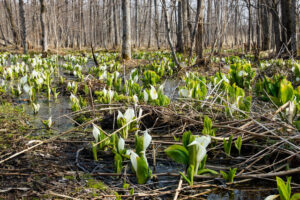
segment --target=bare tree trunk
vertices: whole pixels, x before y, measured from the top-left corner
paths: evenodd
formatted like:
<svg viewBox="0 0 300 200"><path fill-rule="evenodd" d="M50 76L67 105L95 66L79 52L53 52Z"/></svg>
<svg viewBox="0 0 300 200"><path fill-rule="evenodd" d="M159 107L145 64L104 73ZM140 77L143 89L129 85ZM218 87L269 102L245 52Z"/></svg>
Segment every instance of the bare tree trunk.
<svg viewBox="0 0 300 200"><path fill-rule="evenodd" d="M297 56L297 49L296 26L297 25L296 20L297 16L296 15L296 8L297 10L296 4L296 0L291 0L290 10L291 16L290 14L290 19L289 28L290 32L288 32L291 39L291 44L290 48L293 56Z"/></svg>
<svg viewBox="0 0 300 200"><path fill-rule="evenodd" d="M203 33L204 33L203 29L204 11L204 0L197 0L197 11L199 8L199 20L197 22L197 27L198 25L197 32L196 47L196 51L198 58L199 59L203 59Z"/></svg>
<svg viewBox="0 0 300 200"><path fill-rule="evenodd" d="M69 47L70 35L69 26L68 28L69 24L69 14L68 16L69 11L69 7L68 0L65 0L65 3L67 16L64 21L65 22L64 27L63 33L65 34L65 41L64 45L65 47Z"/></svg>
<svg viewBox="0 0 300 200"><path fill-rule="evenodd" d="M168 40L169 45L171 49L172 55L176 65L177 65L179 69L181 68L180 63L178 61L174 48L171 38L169 24L169 20L168 13L165 0L161 0L163 9L164 16L165 20L166 36Z"/></svg>
<svg viewBox="0 0 300 200"><path fill-rule="evenodd" d="M187 0L182 0L182 13L183 29L183 35L184 45L184 49L187 49L189 45L190 39L189 31L188 27L187 14Z"/></svg>
<svg viewBox="0 0 300 200"><path fill-rule="evenodd" d="M48 48L47 37L47 33L45 21L46 21L46 9L45 2L44 0L40 0L40 20L42 31L42 37L41 41L42 49L43 52L46 52Z"/></svg>
<svg viewBox="0 0 300 200"><path fill-rule="evenodd" d="M138 43L139 39L138 35L139 37L138 33L139 35L138 27L139 29L138 24L138 11L139 13L138 8L138 0L135 0L135 15L136 13L135 18L135 47L139 46Z"/></svg>
<svg viewBox="0 0 300 200"><path fill-rule="evenodd" d="M257 0L256 9L256 16L257 20L256 27L256 31L257 37L256 35L257 42L256 42L257 44L256 45L257 49L260 49L261 38L261 34L260 27L262 22L261 7L261 1L263 0Z"/></svg>
<svg viewBox="0 0 300 200"><path fill-rule="evenodd" d="M182 53L183 53L184 48L183 47L183 30L182 13L182 1L180 0L178 0L178 7L177 5L178 11L178 23L177 28L178 26L177 37L177 44L176 48L177 52Z"/></svg>
<svg viewBox="0 0 300 200"><path fill-rule="evenodd" d="M19 0L19 11L21 26L22 37L24 52L24 54L27 54L28 49L27 45L27 41L26 24L25 15L24 4L24 0Z"/></svg>
<svg viewBox="0 0 300 200"><path fill-rule="evenodd" d="M149 0L149 7L150 5L149 12L149 33L148 48L152 47L151 46L152 36L152 0Z"/></svg>
<svg viewBox="0 0 300 200"><path fill-rule="evenodd" d="M114 46L115 48L119 45L118 38L119 35L117 21L117 12L116 5L117 7L116 3L117 5L117 0L114 0L113 8L114 16L113 14L114 29Z"/></svg>
<svg viewBox="0 0 300 200"><path fill-rule="evenodd" d="M279 25L279 21L278 4L278 0L270 0L272 1L268 1L272 16L272 21L273 29L275 37L275 41L276 53L278 54L280 50L281 46L280 31Z"/></svg>
<svg viewBox="0 0 300 200"><path fill-rule="evenodd" d="M122 14L123 28L122 47L122 58L126 60L130 60L131 58L131 35L130 16L130 9L129 0L122 0Z"/></svg>
<svg viewBox="0 0 300 200"><path fill-rule="evenodd" d="M207 10L207 20L206 18L207 26L207 31L206 29L207 35L206 46L209 46L210 44L210 34L211 24L210 26L211 20L211 11L212 9L211 2L212 4L211 0L208 0L207 3L207 7L208 5Z"/></svg>
<svg viewBox="0 0 300 200"><path fill-rule="evenodd" d="M187 24L190 34L190 38L192 38L193 30L192 24L191 21L191 17L190 10L189 6L190 6L189 0L186 0L187 8ZM192 46L191 44L190 46Z"/></svg>
<svg viewBox="0 0 300 200"><path fill-rule="evenodd" d="M262 0L263 5L262 6L261 14L262 30L262 50L268 50L270 45L270 34L269 27L270 23L269 16L269 8L267 6L267 1L271 1L269 0Z"/></svg>
<svg viewBox="0 0 300 200"><path fill-rule="evenodd" d="M202 2L201 1L203 0L197 0L197 10L195 20L196 23L195 23L193 31L191 37L191 44L189 52L189 59L188 64L190 64L190 62L192 55L193 50L194 42L196 35L197 31L198 32L197 30L199 26L198 25L200 20L201 10L201 6Z"/></svg>
<svg viewBox="0 0 300 200"><path fill-rule="evenodd" d="M158 50L159 49L160 49L159 34L159 22L158 17L159 19L157 8L158 10L157 5L157 0L154 0L154 7L155 11L154 9L155 14L154 18L155 28L155 36Z"/></svg>
<svg viewBox="0 0 300 200"><path fill-rule="evenodd" d="M16 44L17 48L20 43L20 39L17 28L15 21L15 20L12 13L11 6L8 0L4 0L4 5L6 9L8 16L11 28L11 30L13 35L14 43Z"/></svg>
<svg viewBox="0 0 300 200"><path fill-rule="evenodd" d="M238 17L238 11L239 9L238 4L238 0L235 0L235 9L234 24L234 45L237 45L238 43L238 19L237 21Z"/></svg>
<svg viewBox="0 0 300 200"><path fill-rule="evenodd" d="M248 38L247 51L250 51L251 49L251 34L252 18L251 5L251 1L249 0L248 1L247 5L248 9L248 19L249 17L248 22Z"/></svg>
<svg viewBox="0 0 300 200"><path fill-rule="evenodd" d="M284 27L283 31L282 32L282 40L284 44L288 47L288 50L293 54L291 55L295 55L297 54L296 41L296 19L295 21L296 13L296 0L281 0L281 7L282 23Z"/></svg>

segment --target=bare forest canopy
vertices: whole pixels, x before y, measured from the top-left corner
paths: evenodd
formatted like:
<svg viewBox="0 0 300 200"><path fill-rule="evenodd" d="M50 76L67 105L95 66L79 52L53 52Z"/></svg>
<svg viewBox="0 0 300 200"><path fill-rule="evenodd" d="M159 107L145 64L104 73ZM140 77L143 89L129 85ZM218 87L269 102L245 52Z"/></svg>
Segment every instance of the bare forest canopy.
<svg viewBox="0 0 300 200"><path fill-rule="evenodd" d="M18 48L33 49L42 48L43 52L48 49L71 48L79 49L92 46L105 49L119 49L123 43L122 52L124 58L124 49L139 48L149 48L153 49L170 48L180 52L188 51L193 44L197 53L201 58L204 48L210 48L218 52L223 48L234 48L248 50L255 49L264 51L273 49L275 53L286 52L294 56L300 47L299 42L300 31L299 20L300 0L295 0L24 0L0 0L0 46L14 46Z"/></svg>

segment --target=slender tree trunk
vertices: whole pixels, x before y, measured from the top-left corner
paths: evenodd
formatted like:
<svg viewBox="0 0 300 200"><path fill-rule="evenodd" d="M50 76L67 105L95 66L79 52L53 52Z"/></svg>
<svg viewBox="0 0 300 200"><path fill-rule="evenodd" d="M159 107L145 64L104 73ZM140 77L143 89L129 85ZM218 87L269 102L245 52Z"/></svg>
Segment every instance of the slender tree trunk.
<svg viewBox="0 0 300 200"><path fill-rule="evenodd" d="M238 11L239 9L238 4L238 0L235 0L235 8L234 23L234 44L235 46L238 45Z"/></svg>
<svg viewBox="0 0 300 200"><path fill-rule="evenodd" d="M11 5L9 1L10 0L4 0L4 5L6 9L8 16L11 28L11 30L13 35L14 43L16 44L17 48L20 43L20 38L18 33L17 26L15 22L15 20L12 13Z"/></svg>
<svg viewBox="0 0 300 200"><path fill-rule="evenodd" d="M274 30L275 41L276 53L278 54L280 50L281 46L280 31L278 9L278 1L276 0L270 0L272 1L267 1L269 2L269 6L271 10L272 18L273 32Z"/></svg>
<svg viewBox="0 0 300 200"><path fill-rule="evenodd" d="M251 34L252 18L251 6L251 2L252 1L248 0L247 4L248 10L248 38L247 49L245 50L250 51L251 47Z"/></svg>
<svg viewBox="0 0 300 200"><path fill-rule="evenodd" d="M170 33L169 22L168 12L167 9L165 0L161 0L163 9L162 12L163 10L165 21L166 35L169 45L169 46L171 49L172 55L174 60L176 64L179 68L181 67L179 62L178 61L175 51L172 41Z"/></svg>
<svg viewBox="0 0 300 200"><path fill-rule="evenodd" d="M155 11L154 9L155 14L154 18L155 28L155 36L158 50L160 50L159 34L159 17L158 13L157 0L154 0L154 7Z"/></svg>
<svg viewBox="0 0 300 200"><path fill-rule="evenodd" d="M206 20L207 24L206 28L207 26L206 34L207 32L206 46L209 46L210 44L210 34L211 24L210 26L211 20L211 11L212 9L211 2L212 4L211 0L208 0L207 3L207 7L208 5L207 10L207 18Z"/></svg>
<svg viewBox="0 0 300 200"><path fill-rule="evenodd" d="M40 20L42 31L42 37L41 41L42 49L43 52L46 52L48 48L47 37L47 33L45 21L46 21L46 9L45 2L44 0L40 0Z"/></svg>
<svg viewBox="0 0 300 200"><path fill-rule="evenodd" d="M203 59L203 35L204 31L203 30L204 12L204 0L197 0L197 9L199 9L199 19L197 25L198 26L197 31L196 47L196 51L198 58L199 59Z"/></svg>
<svg viewBox="0 0 300 200"><path fill-rule="evenodd" d="M149 0L149 33L148 48L152 47L151 46L152 36L152 0Z"/></svg>
<svg viewBox="0 0 300 200"><path fill-rule="evenodd" d="M256 29L257 37L256 35L257 42L256 42L257 44L256 45L257 49L260 49L261 37L261 33L260 29L262 21L261 16L262 18L261 11L261 1L263 0L257 0L256 9L256 19L257 17Z"/></svg>
<svg viewBox="0 0 300 200"><path fill-rule="evenodd" d="M130 16L130 4L129 0L122 0L122 14L123 28L122 47L122 58L126 60L130 60L131 58L131 35Z"/></svg>
<svg viewBox="0 0 300 200"><path fill-rule="evenodd" d="M135 47L139 46L138 43L139 39L138 35L139 37L138 33L139 35L138 27L139 29L138 24L138 11L139 13L138 8L138 0L135 0L135 15L136 13L135 18Z"/></svg>
<svg viewBox="0 0 300 200"><path fill-rule="evenodd" d="M193 31L193 27L191 21L190 7L189 9L190 5L190 1L188 0L186 0L187 8L187 24L190 35L190 38L192 38ZM192 46L191 44L190 46Z"/></svg>
<svg viewBox="0 0 300 200"><path fill-rule="evenodd" d="M114 0L113 8L114 16L113 14L114 29L114 46L115 48L118 47L119 43L118 42L118 37L119 33L118 32L117 17L117 12L116 5L117 7L116 3L117 5L117 0Z"/></svg>
<svg viewBox="0 0 300 200"><path fill-rule="evenodd" d="M28 47L27 46L27 39L26 24L25 15L24 4L24 0L19 0L19 12L21 25L22 39L23 46L24 50L24 54L27 54Z"/></svg>
<svg viewBox="0 0 300 200"><path fill-rule="evenodd" d="M295 55L297 54L296 43L296 19L295 21L296 13L296 0L281 0L281 7L282 23L284 27L282 31L282 40L284 44L288 47L288 50L293 54L291 55Z"/></svg>
<svg viewBox="0 0 300 200"><path fill-rule="evenodd" d="M177 52L182 53L183 53L184 48L183 47L183 30L182 13L182 1L180 0L178 0L178 7L177 5L178 11L178 23L177 28L178 26L177 37L177 44L176 48Z"/></svg>
<svg viewBox="0 0 300 200"><path fill-rule="evenodd" d="M192 55L193 50L194 42L196 35L197 31L198 32L197 30L199 26L198 25L200 20L201 10L201 6L202 2L201 1L203 0L197 0L197 10L195 20L196 23L195 23L191 37L191 44L189 52L189 59L188 64L190 64L190 62Z"/></svg>
<svg viewBox="0 0 300 200"><path fill-rule="evenodd" d="M267 6L267 1L271 1L269 0L262 0L263 5L262 6L261 13L262 31L262 50L268 50L270 45L270 33L269 29L270 25L269 14L269 8Z"/></svg>
<svg viewBox="0 0 300 200"><path fill-rule="evenodd" d="M190 39L189 31L188 27L187 14L187 0L182 0L182 13L183 29L183 35L184 45L184 49L187 49L189 45Z"/></svg>

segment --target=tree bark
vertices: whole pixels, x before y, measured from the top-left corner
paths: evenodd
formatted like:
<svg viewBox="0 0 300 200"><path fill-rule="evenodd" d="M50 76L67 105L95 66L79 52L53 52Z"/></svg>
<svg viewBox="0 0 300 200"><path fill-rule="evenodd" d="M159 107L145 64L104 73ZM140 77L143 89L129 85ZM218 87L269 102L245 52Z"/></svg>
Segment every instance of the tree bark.
<svg viewBox="0 0 300 200"><path fill-rule="evenodd" d="M207 25L207 29L206 31L207 35L206 42L206 46L209 46L210 44L210 34L211 24L210 26L211 20L211 11L212 9L211 2L212 4L211 0L208 0L207 3L207 7L208 5L207 10L207 20L206 18Z"/></svg>
<svg viewBox="0 0 300 200"><path fill-rule="evenodd" d="M151 46L152 36L152 0L149 0L149 33L148 48L152 47Z"/></svg>
<svg viewBox="0 0 300 200"><path fill-rule="evenodd" d="M248 40L246 51L250 51L251 47L251 34L252 18L251 5L251 1L249 0L247 0L248 14Z"/></svg>
<svg viewBox="0 0 300 200"><path fill-rule="evenodd" d="M17 26L15 22L15 20L13 16L11 6L8 0L4 0L4 5L6 9L8 15L9 21L11 28L11 29L13 36L14 43L15 43L17 47L19 46L20 42L20 38L18 33Z"/></svg>
<svg viewBox="0 0 300 200"><path fill-rule="evenodd" d="M262 5L261 9L261 13L262 31L262 50L264 51L269 49L270 43L270 34L269 27L270 23L269 16L269 8L267 6L267 1L271 1L269 0L262 0L263 5Z"/></svg>
<svg viewBox="0 0 300 200"><path fill-rule="evenodd" d="M154 13L155 11L154 15L155 14L154 18L155 28L155 36L158 50L160 50L159 34L159 21L158 17L159 19L157 4L157 0L154 0L154 10L155 8Z"/></svg>
<svg viewBox="0 0 300 200"><path fill-rule="evenodd" d="M197 22L197 27L198 25L197 31L196 48L196 53L198 57L198 59L203 59L203 29L204 11L204 0L197 0L197 11L199 8L199 20Z"/></svg>
<svg viewBox="0 0 300 200"><path fill-rule="evenodd" d="M235 0L235 8L234 23L234 45L237 45L238 43L238 11L239 9L238 4L238 0Z"/></svg>
<svg viewBox="0 0 300 200"><path fill-rule="evenodd" d="M182 53L183 53L184 48L183 47L183 30L182 13L182 1L180 0L178 0L178 7L177 5L178 11L178 23L177 28L178 26L177 37L177 44L176 48L177 52Z"/></svg>
<svg viewBox="0 0 300 200"><path fill-rule="evenodd" d="M164 16L165 20L166 35L172 54L173 58L175 62L175 63L178 67L180 70L180 66L181 67L179 62L178 61L174 48L171 37L170 33L169 22L168 12L166 7L166 3L165 0L161 0L163 9Z"/></svg>
<svg viewBox="0 0 300 200"><path fill-rule="evenodd" d="M278 54L281 48L280 30L279 21L278 4L278 0L270 0L272 1L267 1L269 2L269 6L271 10L272 17L272 21L273 29L275 37L275 41L276 53Z"/></svg>
<svg viewBox="0 0 300 200"><path fill-rule="evenodd" d="M123 28L122 47L122 58L126 60L130 60L131 58L131 35L130 16L130 9L129 0L122 0L122 14Z"/></svg>
<svg viewBox="0 0 300 200"><path fill-rule="evenodd" d="M187 17L187 8L188 10L187 4L188 4L187 0L182 0L182 14L183 30L183 37L184 45L184 49L187 49L189 45L190 40L189 33Z"/></svg>
<svg viewBox="0 0 300 200"><path fill-rule="evenodd" d="M24 4L24 0L19 0L19 11L21 26L22 37L22 41L23 45L22 45L24 50L24 54L27 54L28 49L27 44L27 39L26 24L25 15Z"/></svg>
<svg viewBox="0 0 300 200"><path fill-rule="evenodd" d="M40 0L40 20L42 31L42 36L41 40L42 50L44 52L46 52L48 48L47 37L47 33L45 21L46 21L46 9L45 2L44 0Z"/></svg>
<svg viewBox="0 0 300 200"><path fill-rule="evenodd" d="M281 0L281 7L282 23L284 27L282 31L282 41L288 48L288 49L293 56L295 56L297 53L296 42L296 19L295 21L296 13L296 0Z"/></svg>
<svg viewBox="0 0 300 200"><path fill-rule="evenodd" d="M114 29L114 46L115 48L119 46L118 38L119 34L118 30L117 15L117 10L116 8L117 0L114 0L113 8L114 16L113 14Z"/></svg>

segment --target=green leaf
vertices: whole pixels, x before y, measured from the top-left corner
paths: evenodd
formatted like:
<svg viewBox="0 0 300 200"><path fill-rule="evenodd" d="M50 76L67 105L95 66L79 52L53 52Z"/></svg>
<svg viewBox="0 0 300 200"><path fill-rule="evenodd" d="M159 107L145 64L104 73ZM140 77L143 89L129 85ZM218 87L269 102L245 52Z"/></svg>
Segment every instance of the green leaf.
<svg viewBox="0 0 300 200"><path fill-rule="evenodd" d="M282 105L289 101L290 100L292 100L293 96L293 87L290 81L286 80L287 79L282 79L280 82L279 98L280 98Z"/></svg>
<svg viewBox="0 0 300 200"><path fill-rule="evenodd" d="M228 180L228 176L227 173L221 170L220 169L220 173L226 181Z"/></svg>
<svg viewBox="0 0 300 200"><path fill-rule="evenodd" d="M205 173L209 173L213 175L217 175L220 174L216 171L211 169L201 169L199 170L198 171L198 175L205 174Z"/></svg>
<svg viewBox="0 0 300 200"><path fill-rule="evenodd" d="M95 161L99 160L97 158L97 145L94 146L95 143L92 142L91 144L92 146L93 157Z"/></svg>
<svg viewBox="0 0 300 200"><path fill-rule="evenodd" d="M137 157L137 171L136 173L138 181L138 184L144 184L148 181L151 176L152 172L148 167L147 161L142 157Z"/></svg>
<svg viewBox="0 0 300 200"><path fill-rule="evenodd" d="M233 182L233 180L235 176L237 169L238 168L232 168L234 169L229 168L230 170L228 174L229 182Z"/></svg>
<svg viewBox="0 0 300 200"><path fill-rule="evenodd" d="M135 137L135 142L136 152L140 157L144 156L141 154L141 151L144 151L144 136L142 135L143 136L138 136L138 134L136 134Z"/></svg>
<svg viewBox="0 0 300 200"><path fill-rule="evenodd" d="M292 195L294 196L291 197L291 200L300 200L300 193L296 193Z"/></svg>
<svg viewBox="0 0 300 200"><path fill-rule="evenodd" d="M176 162L178 163L185 164L187 165L189 162L189 153L186 148L180 145L171 145L173 146L169 146L166 150L165 148L165 152L167 155L168 156Z"/></svg>
<svg viewBox="0 0 300 200"><path fill-rule="evenodd" d="M122 162L123 160L121 155L117 153L116 153L114 157L114 169L115 173L121 173L122 171Z"/></svg>
<svg viewBox="0 0 300 200"><path fill-rule="evenodd" d="M237 136L239 137L235 140L234 144L235 142L235 146L239 153L239 155L240 155L242 144L242 140L241 136Z"/></svg>
<svg viewBox="0 0 300 200"><path fill-rule="evenodd" d="M278 191L279 191L281 199L284 200L288 200L290 199L290 195L288 189L285 184L285 183L280 177L276 177Z"/></svg>
<svg viewBox="0 0 300 200"><path fill-rule="evenodd" d="M224 148L224 150L227 156L228 155L229 156L231 151L232 141L233 136L231 134L227 143L226 139L225 141L225 137L223 140Z"/></svg>
<svg viewBox="0 0 300 200"><path fill-rule="evenodd" d="M206 159L207 161L207 155L205 155L203 159L200 163L199 166L198 171L202 169L205 169Z"/></svg>
<svg viewBox="0 0 300 200"><path fill-rule="evenodd" d="M184 173L180 172L179 173L183 178L186 182L188 182L189 185L192 185L191 181L189 179Z"/></svg>
<svg viewBox="0 0 300 200"><path fill-rule="evenodd" d="M187 174L189 178L190 182L190 185L193 185L193 179L195 171L194 166L195 165L190 165L187 170Z"/></svg>
<svg viewBox="0 0 300 200"><path fill-rule="evenodd" d="M190 138L192 134L191 131L187 131L183 134L182 139L183 145L186 149L187 148L190 142Z"/></svg>
<svg viewBox="0 0 300 200"><path fill-rule="evenodd" d="M130 195L134 195L134 188L131 188L129 193Z"/></svg>

